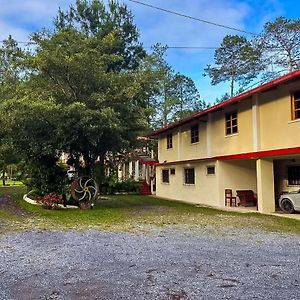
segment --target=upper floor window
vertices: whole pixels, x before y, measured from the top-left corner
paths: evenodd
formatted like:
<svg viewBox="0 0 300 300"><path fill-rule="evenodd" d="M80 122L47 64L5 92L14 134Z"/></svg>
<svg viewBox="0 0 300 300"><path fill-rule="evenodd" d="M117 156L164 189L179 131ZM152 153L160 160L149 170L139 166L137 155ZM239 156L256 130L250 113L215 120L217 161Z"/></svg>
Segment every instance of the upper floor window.
<svg viewBox="0 0 300 300"><path fill-rule="evenodd" d="M199 129L198 124L191 126L191 143L195 143L199 142Z"/></svg>
<svg viewBox="0 0 300 300"><path fill-rule="evenodd" d="M195 169L193 168L187 168L185 169L184 170L185 180L185 184L195 184Z"/></svg>
<svg viewBox="0 0 300 300"><path fill-rule="evenodd" d="M162 172L162 182L165 183L169 183L169 169L163 169Z"/></svg>
<svg viewBox="0 0 300 300"><path fill-rule="evenodd" d="M169 149L173 147L172 140L172 133L168 134L167 135L167 149Z"/></svg>
<svg viewBox="0 0 300 300"><path fill-rule="evenodd" d="M299 91L292 93L292 118L295 119L300 119L300 91Z"/></svg>
<svg viewBox="0 0 300 300"><path fill-rule="evenodd" d="M288 166L288 185L300 185L300 166Z"/></svg>
<svg viewBox="0 0 300 300"><path fill-rule="evenodd" d="M226 114L226 135L229 135L234 134L238 132L237 112L238 111L236 111L234 112L233 112Z"/></svg>
<svg viewBox="0 0 300 300"><path fill-rule="evenodd" d="M215 166L207 166L206 169L206 174L209 175L215 175Z"/></svg>

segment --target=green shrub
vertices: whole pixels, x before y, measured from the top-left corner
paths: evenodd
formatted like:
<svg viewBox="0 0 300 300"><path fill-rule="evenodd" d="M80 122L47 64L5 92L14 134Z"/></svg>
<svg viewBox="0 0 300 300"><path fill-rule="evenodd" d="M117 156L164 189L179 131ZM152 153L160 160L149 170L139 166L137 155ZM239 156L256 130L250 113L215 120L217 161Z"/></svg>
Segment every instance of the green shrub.
<svg viewBox="0 0 300 300"><path fill-rule="evenodd" d="M138 194L140 189L140 185L139 182L137 182L131 179L125 181L119 182L118 182L116 178L112 177L107 177L106 181L101 185L100 186L100 193L103 194L112 194L121 193Z"/></svg>
<svg viewBox="0 0 300 300"><path fill-rule="evenodd" d="M27 179L24 180L24 182L30 189L34 189L39 191L42 195L47 194L53 192L60 194L65 194L66 190L66 179L65 170L61 167L56 164L57 160L55 157L43 157L43 159L28 162L26 166L27 170Z"/></svg>

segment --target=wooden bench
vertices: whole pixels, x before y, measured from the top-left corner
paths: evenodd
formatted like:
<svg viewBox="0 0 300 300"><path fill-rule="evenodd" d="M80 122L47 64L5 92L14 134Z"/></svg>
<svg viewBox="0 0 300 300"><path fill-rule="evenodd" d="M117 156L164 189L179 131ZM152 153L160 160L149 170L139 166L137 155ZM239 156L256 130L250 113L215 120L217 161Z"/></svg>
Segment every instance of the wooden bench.
<svg viewBox="0 0 300 300"><path fill-rule="evenodd" d="M238 196L240 200L239 205L239 206L243 206L247 207L252 206L257 206L257 198L255 193L251 190L237 190L236 192L237 194L237 198Z"/></svg>

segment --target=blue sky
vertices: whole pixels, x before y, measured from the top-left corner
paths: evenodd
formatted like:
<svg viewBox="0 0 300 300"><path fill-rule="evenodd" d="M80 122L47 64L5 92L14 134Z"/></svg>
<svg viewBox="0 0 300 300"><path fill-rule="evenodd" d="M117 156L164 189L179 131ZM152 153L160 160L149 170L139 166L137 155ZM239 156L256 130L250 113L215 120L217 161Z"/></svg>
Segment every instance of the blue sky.
<svg viewBox="0 0 300 300"><path fill-rule="evenodd" d="M163 0L140 0L146 3L195 17L256 33L261 31L265 22L272 21L279 16L284 16L288 18L299 18L300 6L300 0ZM201 23L136 4L126 0L120 1L128 5L133 14L141 36L144 46L148 47L158 42L172 46L191 46L218 47L226 34L240 34L231 30ZM65 9L76 0L0 0L0 40L4 39L10 34L19 41L27 41L29 34L44 27L50 27L59 7ZM169 49L167 59L175 70L193 79L199 89L202 99L211 102L229 90L229 84L223 84L211 87L209 78L203 76L203 70L207 64L213 64L214 50Z"/></svg>

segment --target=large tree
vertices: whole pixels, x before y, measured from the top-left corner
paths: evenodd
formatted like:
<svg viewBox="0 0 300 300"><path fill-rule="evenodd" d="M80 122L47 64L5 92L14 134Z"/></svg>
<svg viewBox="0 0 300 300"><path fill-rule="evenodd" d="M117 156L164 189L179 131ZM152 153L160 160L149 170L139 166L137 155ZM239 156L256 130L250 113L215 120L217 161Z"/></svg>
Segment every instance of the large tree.
<svg viewBox="0 0 300 300"><path fill-rule="evenodd" d="M134 146L136 138L145 127L145 96L144 87L140 83L138 67L144 52L138 41L138 32L133 22L132 17L125 5L121 5L114 1L110 1L107 7L102 1L95 0L91 2L78 0L67 12L59 11L54 30L38 32L32 35L32 41L36 44L34 52L24 58L23 63L28 75L19 86L17 94L2 105L0 109L8 114L5 125L16 149L37 165L39 170L43 168L55 168L57 159L62 152L70 153L77 162L79 157L83 157L86 169L90 170L96 159L100 157L102 163L107 152L117 152Z"/></svg>
<svg viewBox="0 0 300 300"><path fill-rule="evenodd" d="M16 88L22 75L22 69L20 65L20 61L23 55L22 50L18 46L17 42L11 37L13 36L8 36L8 38L2 41L2 44L0 48L0 101L6 99L10 97L14 94Z"/></svg>
<svg viewBox="0 0 300 300"><path fill-rule="evenodd" d="M150 124L154 127L159 127L164 126L171 122L175 121L188 115L195 111L203 109L207 107L206 103L202 100L200 100L200 95L193 80L186 76L174 71L167 61L166 56L167 46L161 46L160 44L156 44L153 48L153 52L147 57L146 64L146 69L150 70L148 78L148 84L150 84L152 93L150 96L149 104L152 111L152 118L150 118Z"/></svg>
<svg viewBox="0 0 300 300"><path fill-rule="evenodd" d="M193 80L186 76L179 73L175 73L172 83L174 87L175 98L174 113L174 120L177 120L186 117L194 112L199 111L206 109L208 105L205 101L200 99L200 94Z"/></svg>
<svg viewBox="0 0 300 300"><path fill-rule="evenodd" d="M21 67L20 62L23 56L23 52L18 46L17 42L11 37L13 36L8 36L8 38L2 41L2 44L0 48L0 107L9 99L15 95L23 72ZM12 146L7 126L8 111L0 109L0 169L2 173L2 177L3 185L5 185L5 174L8 165L15 163L19 161L19 157L15 152Z"/></svg>
<svg viewBox="0 0 300 300"><path fill-rule="evenodd" d="M260 63L261 51L259 47L254 47L251 42L244 37L236 35L226 35L224 38L220 47L216 49L214 54L215 66L208 65L205 69L204 76L208 75L211 79L211 83L214 85L228 81L230 82L230 97L234 95L236 84L243 85L247 84L257 77L262 67Z"/></svg>
<svg viewBox="0 0 300 300"><path fill-rule="evenodd" d="M136 69L139 65L140 61L138 60L145 56L145 52L141 44L138 40L139 34L136 26L133 21L133 16L125 4L120 4L115 0L109 0L107 6L105 4L103 0L93 0L89 1L85 0L76 0L76 5L71 5L69 10L64 12L61 9L55 19L55 28L57 32L69 29L74 29L87 37L96 37L100 39L111 39L113 43L112 43L105 49L106 53L114 54L123 58L117 62L109 66L115 70L121 70Z"/></svg>
<svg viewBox="0 0 300 300"><path fill-rule="evenodd" d="M258 36L257 41L258 45L263 49L264 53L264 59L265 65L272 65L276 68L283 68L292 71L300 67L300 19L293 20L282 17L278 17L274 22L267 22L264 26L263 32Z"/></svg>

